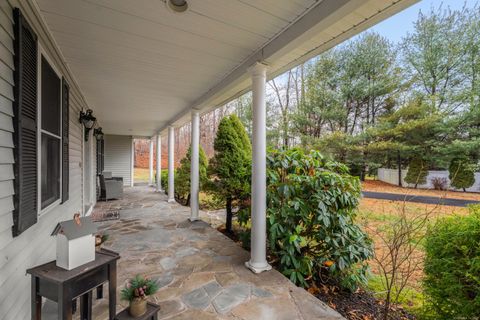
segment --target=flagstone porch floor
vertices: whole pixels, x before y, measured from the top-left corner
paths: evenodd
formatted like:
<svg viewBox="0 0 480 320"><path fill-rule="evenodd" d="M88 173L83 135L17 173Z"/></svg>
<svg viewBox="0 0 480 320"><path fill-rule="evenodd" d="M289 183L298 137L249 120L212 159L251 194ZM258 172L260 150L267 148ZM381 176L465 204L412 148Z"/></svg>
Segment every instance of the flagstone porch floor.
<svg viewBox="0 0 480 320"><path fill-rule="evenodd" d="M156 193L149 187L126 188L124 200L99 202L94 210L120 209L120 219L98 223L100 230L110 236L104 247L120 252L121 257L118 264L117 313L128 305L125 301L120 301L119 293L126 280L137 274L146 275L157 280L161 288L150 300L160 305L159 319L246 319L284 320L301 319L343 319L340 315L303 289L296 287L285 277L275 270L256 275L247 269L243 263L249 259L249 253L231 240L202 220L191 223L188 219L189 215L189 208L176 204L167 203L165 194ZM96 300L93 309L94 319L108 319L107 299ZM201 218L214 223L218 216L201 212Z"/></svg>

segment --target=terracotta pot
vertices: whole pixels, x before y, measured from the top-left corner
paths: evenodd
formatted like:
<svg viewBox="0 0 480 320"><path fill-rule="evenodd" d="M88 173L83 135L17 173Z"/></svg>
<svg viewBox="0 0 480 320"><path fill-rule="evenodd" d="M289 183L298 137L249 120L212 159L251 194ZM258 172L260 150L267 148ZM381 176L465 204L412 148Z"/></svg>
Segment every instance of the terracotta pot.
<svg viewBox="0 0 480 320"><path fill-rule="evenodd" d="M147 308L147 301L146 299L136 298L134 300L130 301L129 310L130 315L133 317L138 317L142 315L146 312Z"/></svg>

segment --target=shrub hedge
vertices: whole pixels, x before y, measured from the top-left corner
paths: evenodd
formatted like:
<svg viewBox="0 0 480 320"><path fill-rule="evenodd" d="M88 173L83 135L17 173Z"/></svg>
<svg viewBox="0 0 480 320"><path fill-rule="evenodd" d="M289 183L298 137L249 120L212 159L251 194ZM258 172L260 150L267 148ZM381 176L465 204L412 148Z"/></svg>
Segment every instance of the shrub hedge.
<svg viewBox="0 0 480 320"><path fill-rule="evenodd" d="M426 254L424 270L425 271L424 288L429 305L437 315L437 319L480 319L480 206L473 206L470 210L470 214L466 216L452 216L441 219L428 231L425 244Z"/></svg>

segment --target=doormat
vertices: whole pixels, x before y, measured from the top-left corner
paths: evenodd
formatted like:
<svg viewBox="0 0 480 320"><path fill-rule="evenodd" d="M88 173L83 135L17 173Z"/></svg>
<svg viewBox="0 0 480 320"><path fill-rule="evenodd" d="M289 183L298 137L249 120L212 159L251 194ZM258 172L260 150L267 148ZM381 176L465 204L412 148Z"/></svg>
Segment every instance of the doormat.
<svg viewBox="0 0 480 320"><path fill-rule="evenodd" d="M95 222L107 221L112 220L116 220L120 218L119 210L110 210L108 211L94 211L91 216L92 216L92 220Z"/></svg>

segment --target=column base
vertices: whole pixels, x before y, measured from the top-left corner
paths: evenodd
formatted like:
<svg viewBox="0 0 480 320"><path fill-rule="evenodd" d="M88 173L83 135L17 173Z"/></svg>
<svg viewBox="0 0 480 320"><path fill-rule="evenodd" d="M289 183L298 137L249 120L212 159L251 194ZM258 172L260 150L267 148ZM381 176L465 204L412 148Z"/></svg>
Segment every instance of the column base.
<svg viewBox="0 0 480 320"><path fill-rule="evenodd" d="M198 217L190 217L187 219L191 222L199 221L201 219Z"/></svg>
<svg viewBox="0 0 480 320"><path fill-rule="evenodd" d="M170 203L176 203L176 200L174 199L168 199L167 202Z"/></svg>
<svg viewBox="0 0 480 320"><path fill-rule="evenodd" d="M162 189L156 189L155 192L164 192L162 193L166 192Z"/></svg>
<svg viewBox="0 0 480 320"><path fill-rule="evenodd" d="M254 273L258 274L262 272L271 270L272 268L266 261L263 263L251 263L251 261L247 261L246 263L245 261L245 266Z"/></svg>

